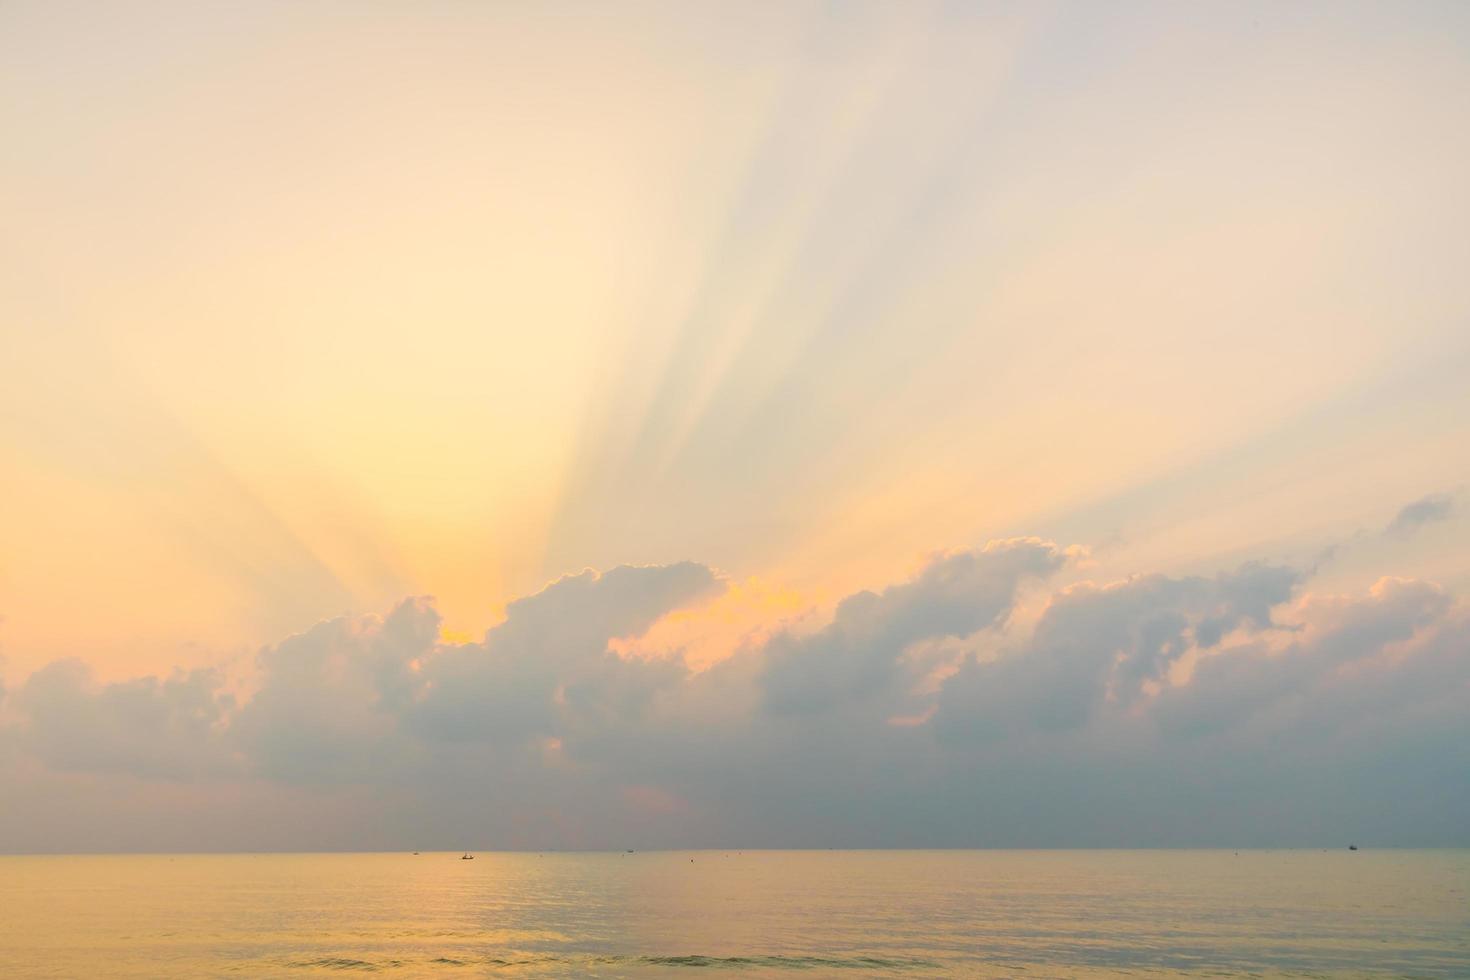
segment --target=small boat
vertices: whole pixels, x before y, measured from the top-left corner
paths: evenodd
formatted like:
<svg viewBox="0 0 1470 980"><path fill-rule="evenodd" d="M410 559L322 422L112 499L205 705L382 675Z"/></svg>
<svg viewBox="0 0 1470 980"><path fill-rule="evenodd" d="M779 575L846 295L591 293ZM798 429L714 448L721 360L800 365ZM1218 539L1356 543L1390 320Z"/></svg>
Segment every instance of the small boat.
<svg viewBox="0 0 1470 980"><path fill-rule="evenodd" d="M1358 849L1357 845L1351 843L1348 848L1351 851L1357 851Z"/></svg>
<svg viewBox="0 0 1470 980"><path fill-rule="evenodd" d="M472 860L475 858L467 852L462 856L461 860Z"/></svg>

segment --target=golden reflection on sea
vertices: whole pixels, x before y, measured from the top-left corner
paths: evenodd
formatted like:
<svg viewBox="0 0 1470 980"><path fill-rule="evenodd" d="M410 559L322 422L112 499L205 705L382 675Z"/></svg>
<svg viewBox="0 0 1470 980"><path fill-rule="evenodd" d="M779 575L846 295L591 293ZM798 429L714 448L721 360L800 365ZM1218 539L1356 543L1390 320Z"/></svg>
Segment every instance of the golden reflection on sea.
<svg viewBox="0 0 1470 980"><path fill-rule="evenodd" d="M454 854L0 856L0 977L323 976L366 972L398 976L660 976L714 969L749 976L817 975L1122 977L1191 976L1465 977L1470 967L1470 851L1332 851L723 851L612 853L479 853L473 862Z"/></svg>

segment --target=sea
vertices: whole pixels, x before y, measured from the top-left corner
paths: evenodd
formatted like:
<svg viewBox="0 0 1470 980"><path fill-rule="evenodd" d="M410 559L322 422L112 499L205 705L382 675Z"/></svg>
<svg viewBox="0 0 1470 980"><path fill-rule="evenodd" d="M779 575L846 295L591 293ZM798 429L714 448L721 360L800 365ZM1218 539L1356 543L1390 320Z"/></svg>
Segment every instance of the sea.
<svg viewBox="0 0 1470 980"><path fill-rule="evenodd" d="M589 853L398 853L0 856L0 977L319 977L377 974L394 977L664 977L714 972L734 976L847 976L1069 978L1173 977L1470 978L1470 850L1331 850L784 851L722 850Z"/></svg>

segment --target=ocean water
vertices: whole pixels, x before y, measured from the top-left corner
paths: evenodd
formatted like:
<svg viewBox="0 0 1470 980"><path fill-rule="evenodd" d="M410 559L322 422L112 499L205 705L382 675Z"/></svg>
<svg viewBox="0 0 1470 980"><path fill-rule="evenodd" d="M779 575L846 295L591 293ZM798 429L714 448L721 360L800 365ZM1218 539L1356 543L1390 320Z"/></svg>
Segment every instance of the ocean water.
<svg viewBox="0 0 1470 980"><path fill-rule="evenodd" d="M451 854L0 856L0 977L183 977L388 975L398 977L644 977L709 972L751 976L834 975L1009 977L1470 977L1470 851L723 851L612 853L479 853L472 862Z"/></svg>

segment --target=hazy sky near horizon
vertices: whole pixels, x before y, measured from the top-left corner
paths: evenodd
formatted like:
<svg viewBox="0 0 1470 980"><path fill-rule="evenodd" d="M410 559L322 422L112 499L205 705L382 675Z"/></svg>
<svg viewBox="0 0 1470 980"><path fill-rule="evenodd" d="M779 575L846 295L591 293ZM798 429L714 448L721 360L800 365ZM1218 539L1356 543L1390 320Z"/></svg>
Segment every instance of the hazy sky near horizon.
<svg viewBox="0 0 1470 980"><path fill-rule="evenodd" d="M7 3L0 7L0 782L0 849L69 849L84 828L119 847L404 846L464 840L529 846L658 843L1018 843L1279 842L1363 828L1393 842L1470 843L1470 277L1470 9L1461 4L691 4Z"/></svg>

